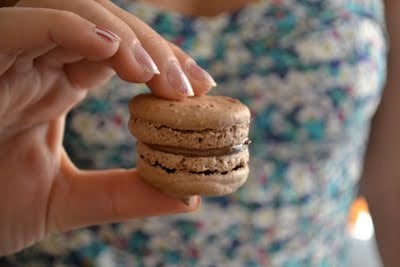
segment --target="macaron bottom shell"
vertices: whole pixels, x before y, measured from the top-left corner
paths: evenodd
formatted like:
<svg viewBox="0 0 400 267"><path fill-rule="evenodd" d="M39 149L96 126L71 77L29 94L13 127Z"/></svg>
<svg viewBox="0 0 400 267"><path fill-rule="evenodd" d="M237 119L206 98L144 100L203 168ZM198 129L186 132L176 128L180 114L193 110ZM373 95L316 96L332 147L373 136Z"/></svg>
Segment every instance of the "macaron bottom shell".
<svg viewBox="0 0 400 267"><path fill-rule="evenodd" d="M220 196L229 194L234 192L246 182L249 171L248 163L249 155L247 146L242 149L244 150L234 154L224 156L196 157L187 157L177 154L167 153L151 149L145 144L138 142L138 151L139 157L137 163L137 169L142 179L151 185L159 189L169 195L180 198L194 195L209 196Z"/></svg>

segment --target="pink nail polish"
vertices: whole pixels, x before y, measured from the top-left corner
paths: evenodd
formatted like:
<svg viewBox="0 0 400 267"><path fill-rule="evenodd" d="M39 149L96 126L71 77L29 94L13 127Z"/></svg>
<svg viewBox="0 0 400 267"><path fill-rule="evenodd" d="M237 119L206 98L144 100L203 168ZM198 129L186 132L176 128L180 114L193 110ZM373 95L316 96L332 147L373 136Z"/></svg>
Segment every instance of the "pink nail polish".
<svg viewBox="0 0 400 267"><path fill-rule="evenodd" d="M204 70L204 69L197 65L197 64L194 60L190 59L189 59L186 64L186 68L187 72L190 76L192 78L200 82L204 82L208 84L212 87L216 87L218 85L217 84L210 74Z"/></svg>
<svg viewBox="0 0 400 267"><path fill-rule="evenodd" d="M96 25L95 27L94 25L94 30L96 34L97 34L108 41L112 42L116 42L121 41L121 38L117 35L111 31Z"/></svg>
<svg viewBox="0 0 400 267"><path fill-rule="evenodd" d="M187 77L183 71L179 63L175 60L170 60L166 68L166 71L167 79L171 87L180 91L185 95L188 96L194 96L194 92L192 87Z"/></svg>
<svg viewBox="0 0 400 267"><path fill-rule="evenodd" d="M139 42L135 42L133 46L133 53L136 60L141 66L144 70L146 72L153 74L160 74L160 72L157 66L151 57L144 48L143 48Z"/></svg>

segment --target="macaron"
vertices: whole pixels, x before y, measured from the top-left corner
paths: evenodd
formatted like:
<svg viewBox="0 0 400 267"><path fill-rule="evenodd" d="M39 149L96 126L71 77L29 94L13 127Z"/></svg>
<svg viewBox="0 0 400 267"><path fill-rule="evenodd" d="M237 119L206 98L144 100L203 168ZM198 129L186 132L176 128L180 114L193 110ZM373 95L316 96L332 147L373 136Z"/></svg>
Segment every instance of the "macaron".
<svg viewBox="0 0 400 267"><path fill-rule="evenodd" d="M220 196L232 193L244 184L247 179L249 171L249 141L248 137L250 121L250 110L239 100L224 96L213 96L209 95L190 97L180 101L169 100L158 98L150 94L142 94L133 98L129 104L130 115L129 126L130 131L137 140L137 169L141 178L149 184L172 196L184 199L193 195L210 196Z"/></svg>

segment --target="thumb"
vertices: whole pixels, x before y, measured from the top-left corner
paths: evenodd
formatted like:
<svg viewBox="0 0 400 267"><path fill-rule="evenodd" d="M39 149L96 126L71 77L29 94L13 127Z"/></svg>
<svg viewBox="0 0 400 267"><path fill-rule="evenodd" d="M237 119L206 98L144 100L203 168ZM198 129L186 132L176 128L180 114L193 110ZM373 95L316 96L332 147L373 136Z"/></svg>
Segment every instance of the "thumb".
<svg viewBox="0 0 400 267"><path fill-rule="evenodd" d="M200 204L200 197L196 196L191 198L188 205L177 199L166 195L145 183L140 179L136 170L125 170L119 169L100 171L84 171L78 170L74 167L65 154L62 170L63 175L55 182L50 199L47 224L47 233L65 231L86 226L105 223L117 222L137 218L160 215L189 212L195 210Z"/></svg>

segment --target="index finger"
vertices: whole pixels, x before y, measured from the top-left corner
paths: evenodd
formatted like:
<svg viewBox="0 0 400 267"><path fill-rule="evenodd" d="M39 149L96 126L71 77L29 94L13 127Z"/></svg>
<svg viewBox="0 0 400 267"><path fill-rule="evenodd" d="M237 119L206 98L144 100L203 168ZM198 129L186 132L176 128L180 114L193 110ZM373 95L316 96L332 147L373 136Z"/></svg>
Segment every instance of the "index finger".
<svg viewBox="0 0 400 267"><path fill-rule="evenodd" d="M138 38L157 64L161 74L152 78L147 84L155 95L165 98L172 99L182 99L187 96L194 96L194 91L190 82L182 67L180 62L173 52L166 40L159 35L148 25L136 17L120 8L108 0L95 0L115 15L123 20L135 33Z"/></svg>

